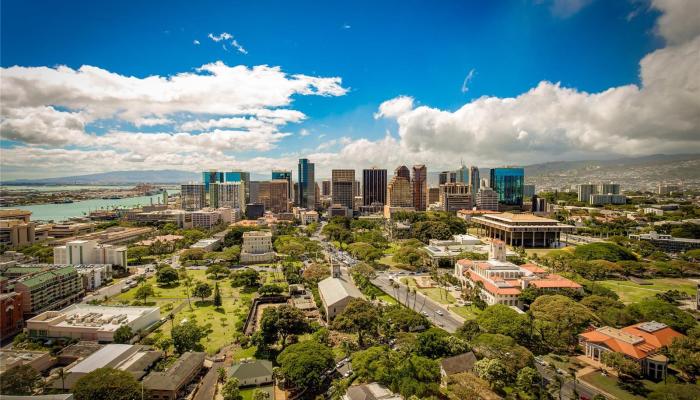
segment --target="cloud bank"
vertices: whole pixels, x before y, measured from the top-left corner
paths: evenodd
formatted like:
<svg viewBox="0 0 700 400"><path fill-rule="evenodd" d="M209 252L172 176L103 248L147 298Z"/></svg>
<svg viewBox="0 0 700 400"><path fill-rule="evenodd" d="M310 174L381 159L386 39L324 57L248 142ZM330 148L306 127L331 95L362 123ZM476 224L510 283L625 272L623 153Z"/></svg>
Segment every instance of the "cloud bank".
<svg viewBox="0 0 700 400"><path fill-rule="evenodd" d="M459 158L476 165L525 164L556 160L667 153L700 153L700 23L700 0L653 0L650 6L661 13L654 31L666 44L639 61L639 84L628 84L592 94L545 80L518 96L507 98L484 96L451 111L423 105L409 94L381 102L373 117L394 121L396 128L379 140L338 138L299 154L280 149L281 158L262 157L255 153L278 149L279 142L290 135L284 126L304 121L308 117L292 107L294 96L344 96L347 92L340 78L285 74L278 66L229 66L221 62L204 65L194 71L168 76L132 77L88 65L75 69L64 67L11 67L0 70L2 80L0 130L3 140L13 142L12 147L2 149L2 169L13 171L33 164L38 171L89 172L132 169L170 168L196 170L213 167L242 168L263 173L274 167L293 168L298 157L307 157L316 163L321 176L331 168L381 166L392 169L399 164L426 163L430 169L453 168ZM109 128L98 134L92 128L108 122ZM211 37L215 41L232 41L222 33ZM298 137L308 136L308 131L300 129Z"/></svg>

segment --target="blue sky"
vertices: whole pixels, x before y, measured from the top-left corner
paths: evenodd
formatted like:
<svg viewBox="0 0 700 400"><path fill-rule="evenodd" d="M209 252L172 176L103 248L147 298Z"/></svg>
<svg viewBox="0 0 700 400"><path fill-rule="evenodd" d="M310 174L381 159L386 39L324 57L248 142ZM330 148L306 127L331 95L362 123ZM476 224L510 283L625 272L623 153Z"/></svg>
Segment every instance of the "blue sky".
<svg viewBox="0 0 700 400"><path fill-rule="evenodd" d="M154 75L166 77L184 73L198 74L197 68L220 60L226 67L272 65L289 75L300 74L311 77L340 78L344 93L313 95L293 92L287 105L263 104L267 109L284 108L301 111L307 118L274 126L276 130L290 135L269 139L275 145L265 148L223 150L221 162L256 169L249 161L259 158L261 170L277 159L285 167L297 156L321 153L319 163L333 167L332 153L342 155L348 145L400 146L401 161L415 153L415 162L433 159L436 150L411 135L440 139L444 133L421 131L442 123L432 118L427 122L409 118L423 106L439 113L455 113L469 103L480 109L478 99L485 96L501 100L526 93L546 80L583 96L629 85L640 87L640 59L669 45L670 40L658 31L658 18L668 9L647 1L525 0L501 1L292 2L284 1L218 2L65 1L2 1L1 60L3 69L15 66L25 68L66 66L76 70L86 64L118 75L142 78ZM123 157L134 149L108 148L104 145L80 146L81 140L54 140L43 143L33 133L33 142L17 123L4 130L1 146L10 159L20 162L38 148L37 158L47 157L47 150L114 151ZM103 113L83 119L86 135L101 135L113 129L143 132L180 132L183 128L173 125L136 127ZM381 103L401 95L410 97L410 111L375 119ZM547 127L546 122L514 132L517 138L542 135L550 141L552 133L567 129L561 126ZM601 151L582 142L568 146L562 156L584 158ZM453 131L448 141L479 143L478 135L489 135L480 127L463 133ZM506 157L478 157L474 151L453 154L473 163L496 164L511 161ZM76 112L82 106L49 98L44 103L55 111ZM39 175L65 174L75 171L75 166L49 164ZM190 116L181 109L145 117L187 121ZM195 119L222 118L227 114L202 112ZM144 170L160 163L139 154ZM56 76L29 81L38 90ZM5 176L16 176L17 165L7 161ZM528 143L534 155L545 151L539 142ZM375 163L394 169L393 165L378 154ZM218 38L224 31L233 37L214 42L208 35ZM200 159L185 168L195 170L202 167ZM527 155L517 155L512 161L526 163ZM124 162L124 169L136 169L140 165ZM568 141L580 133L565 132ZM517 117L512 117L512 125L521 125ZM234 39L245 53L235 48ZM11 151L24 148L15 156ZM357 163L372 161L358 158Z"/></svg>

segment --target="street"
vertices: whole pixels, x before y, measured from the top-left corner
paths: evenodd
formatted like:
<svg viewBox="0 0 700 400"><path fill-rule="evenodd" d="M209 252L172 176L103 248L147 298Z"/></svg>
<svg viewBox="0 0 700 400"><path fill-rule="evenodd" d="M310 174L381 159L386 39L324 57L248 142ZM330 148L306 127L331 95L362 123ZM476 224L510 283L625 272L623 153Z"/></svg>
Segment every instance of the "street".
<svg viewBox="0 0 700 400"><path fill-rule="evenodd" d="M426 317L434 324L444 329L448 332L453 333L464 323L452 315L445 307L425 296L418 291L415 302L415 311L427 314ZM395 298L401 303L412 309L414 304L412 300L413 295L408 293L409 287L395 280L398 284L398 288L394 288L392 284L388 272L380 272L372 282L376 286L386 293ZM405 303L408 297L408 304Z"/></svg>

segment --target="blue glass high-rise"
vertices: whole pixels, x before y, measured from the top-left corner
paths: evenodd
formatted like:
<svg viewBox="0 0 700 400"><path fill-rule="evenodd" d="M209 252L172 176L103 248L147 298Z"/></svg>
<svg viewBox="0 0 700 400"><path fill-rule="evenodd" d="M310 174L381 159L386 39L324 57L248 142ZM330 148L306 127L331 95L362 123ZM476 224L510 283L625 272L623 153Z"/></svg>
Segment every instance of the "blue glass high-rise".
<svg viewBox="0 0 700 400"><path fill-rule="evenodd" d="M507 167L502 168L494 168L490 170L490 186L498 195L499 204L514 206L522 206L523 202L524 168Z"/></svg>
<svg viewBox="0 0 700 400"><path fill-rule="evenodd" d="M224 183L224 177L222 172L215 171L211 170L212 171L206 171L202 172L202 181L205 186L205 191L209 191L209 183Z"/></svg>
<svg viewBox="0 0 700 400"><path fill-rule="evenodd" d="M299 159L298 166L298 176L299 184L298 182L297 204L301 207L309 209L315 209L315 177L314 164L307 159Z"/></svg>

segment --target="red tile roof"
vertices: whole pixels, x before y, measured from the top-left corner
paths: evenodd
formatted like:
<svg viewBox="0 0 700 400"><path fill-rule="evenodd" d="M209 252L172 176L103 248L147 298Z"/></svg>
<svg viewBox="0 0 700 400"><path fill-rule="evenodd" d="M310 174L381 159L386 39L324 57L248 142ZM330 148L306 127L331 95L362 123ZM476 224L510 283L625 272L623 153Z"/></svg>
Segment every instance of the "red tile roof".
<svg viewBox="0 0 700 400"><path fill-rule="evenodd" d="M585 341L603 345L616 352L622 353L632 358L640 360L645 358L658 352L661 347L668 346L674 339L683 335L666 326L653 332L645 332L638 327L646 323L641 323L620 329L605 327L583 333L579 336Z"/></svg>

